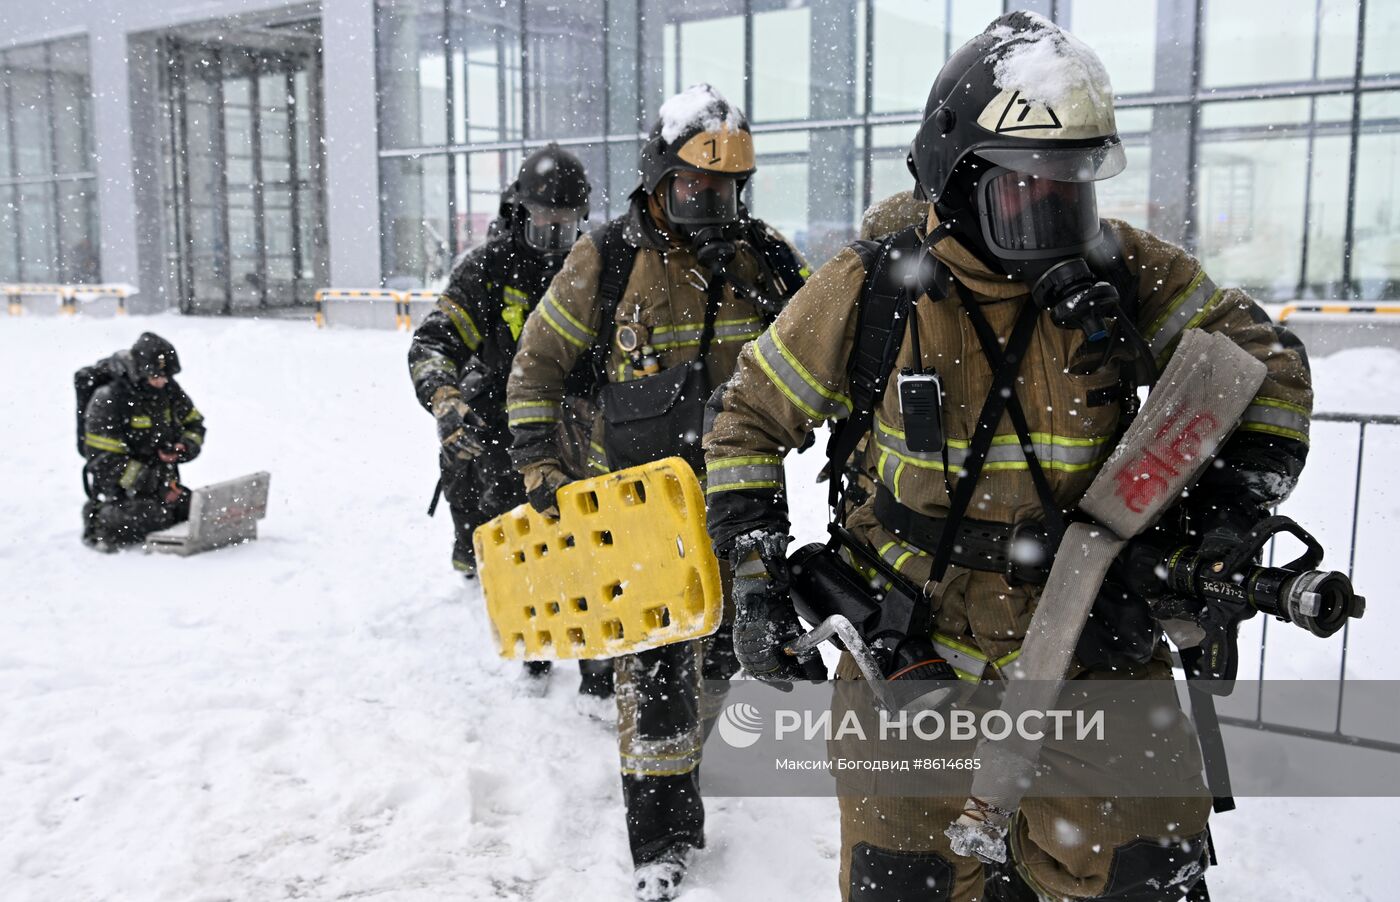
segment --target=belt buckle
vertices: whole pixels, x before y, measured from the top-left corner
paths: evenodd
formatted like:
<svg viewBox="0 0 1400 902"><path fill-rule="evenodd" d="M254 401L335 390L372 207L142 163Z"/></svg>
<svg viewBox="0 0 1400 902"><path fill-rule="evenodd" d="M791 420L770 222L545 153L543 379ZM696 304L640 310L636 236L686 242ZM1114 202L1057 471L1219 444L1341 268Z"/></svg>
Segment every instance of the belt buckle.
<svg viewBox="0 0 1400 902"><path fill-rule="evenodd" d="M1043 524L1037 521L1023 521L1014 525L1005 550L1006 562L1004 576L1009 586L1039 585L1044 583L1050 567L1051 560L1048 532Z"/></svg>

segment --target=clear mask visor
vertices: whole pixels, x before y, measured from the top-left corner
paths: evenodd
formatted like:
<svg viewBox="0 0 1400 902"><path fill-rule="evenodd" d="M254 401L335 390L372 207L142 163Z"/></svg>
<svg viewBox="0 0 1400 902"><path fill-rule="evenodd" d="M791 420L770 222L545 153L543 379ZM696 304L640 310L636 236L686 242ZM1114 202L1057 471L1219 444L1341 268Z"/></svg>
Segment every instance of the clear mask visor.
<svg viewBox="0 0 1400 902"><path fill-rule="evenodd" d="M1100 228L1093 182L1057 181L1020 172L1002 170L998 175L995 171L982 183L982 200L990 238L995 247L1005 251L1029 253L1081 246L1094 238Z"/></svg>
<svg viewBox="0 0 1400 902"><path fill-rule="evenodd" d="M567 253L578 239L584 219L583 211L576 208L561 208L545 207L525 204L527 215L524 225L524 239L530 247L540 252L554 254Z"/></svg>
<svg viewBox="0 0 1400 902"><path fill-rule="evenodd" d="M689 171L681 171L674 174L665 190L666 214L672 224L683 226L701 226L726 224L738 221L738 181L732 177Z"/></svg>

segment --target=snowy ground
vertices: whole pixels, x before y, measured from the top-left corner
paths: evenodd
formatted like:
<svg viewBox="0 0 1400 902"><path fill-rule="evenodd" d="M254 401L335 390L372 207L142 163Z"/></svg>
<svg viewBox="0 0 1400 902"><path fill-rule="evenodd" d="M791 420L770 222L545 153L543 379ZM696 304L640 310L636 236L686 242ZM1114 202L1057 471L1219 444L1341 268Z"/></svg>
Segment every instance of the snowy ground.
<svg viewBox="0 0 1400 902"><path fill-rule="evenodd" d="M478 594L465 590L447 567L450 523L422 516L436 474L431 421L412 403L401 334L312 329L308 324L166 317L137 320L0 320L0 419L12 432L0 475L0 894L3 900L528 899L624 899L630 886L612 737L572 710L573 675L566 666L545 699L522 698L515 691L516 667L494 659ZM209 420L208 450L185 474L196 485L263 468L273 472L271 513L258 543L190 559L89 553L78 545L79 462L73 447L71 372L131 340L141 328L154 328L175 342L187 369L181 380ZM1223 864L1211 877L1217 899L1390 899L1400 878L1394 847L1400 818L1386 801L1241 800L1240 811L1216 823ZM710 842L688 882L687 902L745 899L835 899L838 832L833 800L709 799ZM1381 595L1400 480L1382 478L1397 436L1369 431L1358 578L1371 593L1372 612L1352 640L1348 671L1354 676L1397 677ZM1296 507L1345 565L1355 427L1319 427L1315 457ZM1400 413L1400 352L1362 351L1316 361L1321 409ZM1271 677L1335 674L1338 645L1273 629L1268 660ZM820 493L812 493L805 523L820 524ZM811 454L793 470L810 473L820 462Z"/></svg>

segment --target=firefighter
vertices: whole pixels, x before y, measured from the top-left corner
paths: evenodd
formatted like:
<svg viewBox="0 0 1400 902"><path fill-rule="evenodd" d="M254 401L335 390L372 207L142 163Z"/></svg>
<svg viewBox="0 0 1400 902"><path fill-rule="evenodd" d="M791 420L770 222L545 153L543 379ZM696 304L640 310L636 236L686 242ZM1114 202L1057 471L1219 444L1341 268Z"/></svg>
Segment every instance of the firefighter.
<svg viewBox="0 0 1400 902"><path fill-rule="evenodd" d="M809 274L799 254L773 230L749 214L739 196L755 169L752 137L744 114L708 85L697 85L667 100L639 155L640 178L626 213L580 240L527 323L507 392L514 460L524 476L529 502L541 512L557 515L555 492L573 477L563 465L555 431L568 375L581 369L594 377L601 403L591 445L591 466L598 474L679 454L703 474L699 442L706 396L731 375L742 344L757 337ZM622 784L639 900L674 898L692 850L704 845L703 810L696 773L705 724L711 723L724 695L701 692L701 678L724 681L737 670L727 626L709 640L674 645L617 659L616 670Z"/></svg>
<svg viewBox="0 0 1400 902"><path fill-rule="evenodd" d="M454 527L452 566L466 578L475 578L476 565L472 535L474 528L525 501L522 481L511 465L505 410L505 386L524 323L578 237L589 212L590 185L581 161L552 143L526 156L515 181L501 194L499 213L486 243L467 254L455 268L435 310L417 327L408 354L408 366L419 403L435 417L439 439L440 491L446 498ZM606 699L612 695L611 667L581 661L581 696ZM577 429L587 425L582 412L560 423L566 452L562 458L578 476L583 442ZM549 662L527 662L526 673L543 681L550 669Z"/></svg>
<svg viewBox="0 0 1400 902"><path fill-rule="evenodd" d="M203 417L174 377L182 369L174 346L162 337L147 331L131 347L77 373L75 377L79 400L81 445L86 458L84 485L88 499L84 507L83 543L104 553L141 542L146 535L188 519L191 492L180 483L179 465L199 456L206 432Z"/></svg>
<svg viewBox="0 0 1400 902"><path fill-rule="evenodd" d="M804 661L784 650L800 632L788 589L788 515L781 458L823 421L864 417L858 466L876 487L872 498L835 511L858 542L931 598L934 646L965 679L998 679L1017 656L1041 588L1017 569L1011 543L1040 535L1072 508L1104 464L1137 404L1135 388L1168 360L1187 327L1223 333L1267 366L1268 375L1238 429L1171 521L1205 548L1228 548L1291 492L1306 458L1312 391L1303 349L1240 290L1218 287L1191 255L1150 233L1097 215L1093 182L1118 174L1126 163L1114 122L1111 87L1094 52L1041 16L1005 14L951 56L935 81L908 159L918 198L893 197L866 220L867 235L884 234L918 213L922 221L878 242L858 242L822 266L762 338L743 349L735 376L712 403L718 411L706 440L709 527L718 554L736 570L734 646L743 668L760 679L781 683L801 678ZM991 880L977 859L955 855L944 831L963 811L966 794L941 798L842 797L841 891L845 900L1116 899L1203 899L1209 795L1202 786L1181 798L1026 799L1010 824L1011 867ZM1170 680L1168 651L1140 593L1107 584L1077 645L1073 677ZM1185 718L1160 726L1163 754L1199 781L1200 755ZM900 341L870 350L881 296L914 303ZM869 350L882 365L871 392L860 387L852 354ZM1089 285L1100 302L1109 288L1119 306L1067 303L1066 284ZM904 275L884 282L889 253L902 251ZM836 677L858 679L858 670L845 654ZM976 454L987 464L976 478L963 468ZM742 478L715 479L725 469Z"/></svg>

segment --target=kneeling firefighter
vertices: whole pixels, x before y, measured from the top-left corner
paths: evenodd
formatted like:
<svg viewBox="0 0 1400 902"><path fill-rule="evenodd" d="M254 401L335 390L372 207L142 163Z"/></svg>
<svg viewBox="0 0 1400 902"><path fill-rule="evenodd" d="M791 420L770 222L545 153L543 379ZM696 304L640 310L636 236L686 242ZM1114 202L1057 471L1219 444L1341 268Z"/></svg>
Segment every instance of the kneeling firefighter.
<svg viewBox="0 0 1400 902"><path fill-rule="evenodd" d="M524 487L509 458L509 434L505 412L506 383L524 324L576 240L589 211L590 186L582 163L573 155L551 143L525 157L515 181L501 195L499 215L486 242L466 255L454 270L437 306L416 329L408 354L408 364L418 402L435 417L440 444L440 479L437 491L445 495L454 526L453 567L471 579L477 570L471 534L477 526L525 501ZM575 400L569 408L574 415L561 420L561 464L580 477L586 437L579 435L590 424ZM605 698L612 695L612 668L582 661L581 694ZM551 667L547 661L526 664L526 674L544 679Z"/></svg>
<svg viewBox="0 0 1400 902"><path fill-rule="evenodd" d="M709 471L743 473L708 486L709 524L717 552L736 569L735 649L744 668L762 680L801 679L803 659L786 651L800 632L789 589L787 505L781 457L823 420L838 420L831 445L832 502L843 559L925 601L929 616L908 626L934 645L925 676L997 680L1018 656L1066 521L1137 410L1136 385L1151 382L1188 327L1221 333L1267 367L1264 383L1200 484L1169 514L1170 525L1206 549L1232 546L1292 490L1306 457L1312 394L1304 351L1239 290L1218 288L1188 253L1124 222L1098 219L1093 182L1118 174L1126 165L1103 66L1091 50L1042 17L1016 12L999 18L950 57L934 84L908 158L927 219L877 241L859 241L820 269L761 338L744 349L736 375L711 402L718 411L705 441ZM978 859L955 854L944 829L964 811L966 795L944 798L842 797L841 891L845 900L1116 899L1203 899L1210 795L1203 786L1178 798L1027 798L1010 822L1010 866L989 876ZM1170 681L1169 653L1146 600L1111 573L1075 648L1072 678ZM1158 725L1153 753L1181 763L1193 787L1199 782L1201 756L1189 722L1171 703L1178 722ZM870 498L852 497L850 464L875 486ZM858 678L859 671L845 654L837 678ZM1012 554L1028 540L1040 554Z"/></svg>
<svg viewBox="0 0 1400 902"><path fill-rule="evenodd" d="M84 470L85 503L83 542L102 552L141 542L150 533L184 521L189 517L191 492L180 483L179 464L193 460L200 453L206 432L203 417L174 377L182 369L173 344L154 333L142 333L129 351L121 351L74 374L78 408L78 444L87 461Z"/></svg>
<svg viewBox="0 0 1400 902"><path fill-rule="evenodd" d="M705 398L731 375L742 344L758 336L809 274L797 252L768 226L749 215L739 197L755 167L752 137L743 114L708 85L697 85L667 101L639 156L640 181L627 212L579 241L526 325L507 393L514 460L523 473L530 502L538 511L557 514L555 491L574 477L562 465L555 427L569 374L584 369L598 386L601 412L593 431L591 466L600 473L679 455L704 474L700 443ZM704 817L697 772L704 728L717 715L723 696L701 698L701 678L726 681L737 669L727 624L713 637L617 658L616 669L622 779L638 899L670 899L677 893L691 850L704 844Z"/></svg>

